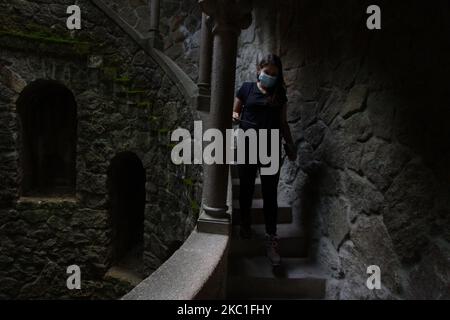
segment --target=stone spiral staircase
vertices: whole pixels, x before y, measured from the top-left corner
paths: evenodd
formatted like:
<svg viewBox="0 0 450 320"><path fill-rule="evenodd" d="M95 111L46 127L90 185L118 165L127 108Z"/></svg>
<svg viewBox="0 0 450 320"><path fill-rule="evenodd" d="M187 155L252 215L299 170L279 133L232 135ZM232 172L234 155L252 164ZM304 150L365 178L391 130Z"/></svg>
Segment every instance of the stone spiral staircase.
<svg viewBox="0 0 450 320"><path fill-rule="evenodd" d="M256 179L252 216L254 235L250 240L239 239L239 181L236 167L231 165L233 197L233 222L229 245L227 274L220 277L226 276L226 299L322 299L325 295L326 278L323 272L308 260L306 237L301 224L299 213L279 201L278 226L279 243L282 265L274 269L265 255L264 240L264 219L260 177ZM181 262L190 264L186 261L192 258L192 252L198 252L198 256L187 269L198 272L203 276L212 270L207 269L219 265L220 257L215 257L216 262L206 263L201 259L206 259L205 240L215 252L226 252L227 236L217 235L210 235L194 232L186 242L186 250L182 248L153 275L144 280L134 271L110 270L109 276L124 279L135 285L142 283L122 299L183 299L195 297L212 297L204 292L193 292L192 275L188 272L174 275L173 272ZM102 0L90 0L114 21L143 48L145 52L151 56L175 83L190 104L196 105L198 88L179 66L158 50L149 46L148 39L124 20ZM113 92L134 112L148 108L149 103L145 90L134 86L124 77L113 75ZM207 289L208 279L197 280ZM157 131L157 125L153 126L151 120L159 120L151 116L149 126ZM178 287L176 291L173 287L175 282Z"/></svg>
<svg viewBox="0 0 450 320"><path fill-rule="evenodd" d="M233 189L233 223L229 255L227 285L227 299L322 299L325 295L326 278L323 272L310 262L307 255L307 244L306 237L301 224L299 213L279 200L278 223L279 249L282 260L282 264L278 267L273 268L265 255L264 237L265 231L260 177L256 178L254 196L252 208L253 238L248 240L239 238L239 224L240 216L238 199L239 195L239 180L236 166L231 166Z"/></svg>

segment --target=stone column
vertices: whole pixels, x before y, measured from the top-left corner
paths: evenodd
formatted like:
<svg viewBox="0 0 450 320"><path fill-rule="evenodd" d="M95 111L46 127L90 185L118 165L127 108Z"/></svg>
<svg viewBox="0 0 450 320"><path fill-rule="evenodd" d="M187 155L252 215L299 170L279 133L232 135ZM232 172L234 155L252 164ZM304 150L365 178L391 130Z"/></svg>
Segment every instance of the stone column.
<svg viewBox="0 0 450 320"><path fill-rule="evenodd" d="M211 82L211 105L207 128L215 128L221 131L225 140L226 129L231 129L231 122L234 96L237 50L237 42L241 29L248 28L251 23L251 12L252 6L250 0L198 0L204 12L214 19L213 33L213 54ZM202 213L197 227L201 231L220 233L229 233L229 223L230 217L227 205L229 174L229 164L223 164L205 165L204 170ZM225 145L224 147L224 159L225 157Z"/></svg>
<svg viewBox="0 0 450 320"><path fill-rule="evenodd" d="M202 15L201 38L200 52L199 67L199 76L198 83L199 93L197 105L197 109L201 111L210 111L211 81L212 54L213 48L213 41L211 29L212 19L204 13Z"/></svg>
<svg viewBox="0 0 450 320"><path fill-rule="evenodd" d="M151 4L150 5L150 31L149 29L150 35L150 39L149 39L151 47L161 50L163 46L162 39L159 28L160 16L160 0L150 0Z"/></svg>

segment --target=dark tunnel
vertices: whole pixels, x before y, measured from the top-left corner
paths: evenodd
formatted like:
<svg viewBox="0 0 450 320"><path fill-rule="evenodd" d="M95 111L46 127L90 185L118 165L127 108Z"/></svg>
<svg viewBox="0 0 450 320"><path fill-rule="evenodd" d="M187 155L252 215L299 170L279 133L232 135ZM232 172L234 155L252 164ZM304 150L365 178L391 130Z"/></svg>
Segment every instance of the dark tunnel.
<svg viewBox="0 0 450 320"><path fill-rule="evenodd" d="M146 196L145 189L146 175L141 160L134 153L128 152L124 152L117 154L112 160L108 172L108 180L107 182L110 202L109 207L112 231L112 263L118 263L124 259L129 260L131 255L139 256L142 255L142 249L144 226L144 213Z"/></svg>

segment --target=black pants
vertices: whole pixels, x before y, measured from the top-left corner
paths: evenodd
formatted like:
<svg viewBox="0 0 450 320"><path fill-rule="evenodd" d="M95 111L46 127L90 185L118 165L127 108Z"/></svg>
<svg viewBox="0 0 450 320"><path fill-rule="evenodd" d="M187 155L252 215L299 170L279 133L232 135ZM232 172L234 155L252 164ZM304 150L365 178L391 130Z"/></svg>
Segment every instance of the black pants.
<svg viewBox="0 0 450 320"><path fill-rule="evenodd" d="M252 223L251 218L251 212L252 202L255 186L256 174L259 168L259 166L255 164L242 164L238 166L240 185L239 201L240 207L241 225L249 227ZM266 233L272 235L276 235L277 231L277 216L278 212L277 193L279 177L279 169L276 175L260 175L263 200L263 208Z"/></svg>

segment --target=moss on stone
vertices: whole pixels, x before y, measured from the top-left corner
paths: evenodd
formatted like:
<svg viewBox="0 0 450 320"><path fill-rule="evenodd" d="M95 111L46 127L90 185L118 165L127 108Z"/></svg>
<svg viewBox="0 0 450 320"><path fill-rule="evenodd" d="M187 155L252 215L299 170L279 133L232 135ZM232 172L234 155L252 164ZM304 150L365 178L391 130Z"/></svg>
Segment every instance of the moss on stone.
<svg viewBox="0 0 450 320"><path fill-rule="evenodd" d="M106 66L102 68L103 73L107 78L114 79L117 77L117 69L116 67Z"/></svg>
<svg viewBox="0 0 450 320"><path fill-rule="evenodd" d="M193 180L190 178L186 178L184 179L183 180L183 184L184 184L188 186L192 186L193 184Z"/></svg>
<svg viewBox="0 0 450 320"><path fill-rule="evenodd" d="M140 108L150 108L152 104L151 103L150 101L146 101L144 102L140 102L136 105Z"/></svg>
<svg viewBox="0 0 450 320"><path fill-rule="evenodd" d="M32 23L26 23L24 24L16 22L10 19L6 20L0 27L0 37L8 37L33 43L35 42L39 42L39 48L42 49L47 46L57 45L66 47L76 55L87 55L100 50L99 46L96 44L99 42L94 39L83 38L79 36L74 37L70 34L67 33L67 30L61 28L56 30L49 27ZM4 16L1 17L3 20Z"/></svg>
<svg viewBox="0 0 450 320"><path fill-rule="evenodd" d="M162 134L170 132L170 129L166 128L161 128L157 130L159 131L158 132Z"/></svg>
<svg viewBox="0 0 450 320"><path fill-rule="evenodd" d="M125 76L121 77L119 77L114 79L115 82L120 84L127 85L131 83L131 79L129 77Z"/></svg>
<svg viewBox="0 0 450 320"><path fill-rule="evenodd" d="M167 147L170 149L173 149L176 145L176 143L170 143L168 145L167 143Z"/></svg>
<svg viewBox="0 0 450 320"><path fill-rule="evenodd" d="M190 204L191 208L194 212L198 211L200 208L199 204L198 203L195 199L193 199Z"/></svg>
<svg viewBox="0 0 450 320"><path fill-rule="evenodd" d="M146 91L144 90L129 90L128 89L127 94L133 95L137 95L146 93Z"/></svg>
<svg viewBox="0 0 450 320"><path fill-rule="evenodd" d="M0 36L8 36L18 38L29 41L38 41L41 43L71 45L76 52L80 54L88 54L91 50L91 46L89 42L80 41L75 39L69 38L64 38L54 35L49 35L43 32L35 31L37 32L26 32L14 30L0 30Z"/></svg>

